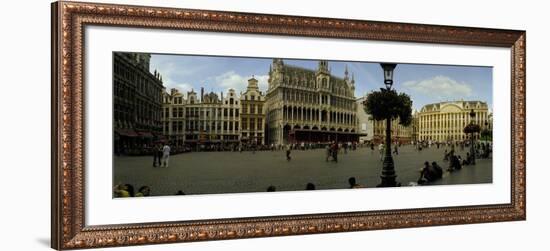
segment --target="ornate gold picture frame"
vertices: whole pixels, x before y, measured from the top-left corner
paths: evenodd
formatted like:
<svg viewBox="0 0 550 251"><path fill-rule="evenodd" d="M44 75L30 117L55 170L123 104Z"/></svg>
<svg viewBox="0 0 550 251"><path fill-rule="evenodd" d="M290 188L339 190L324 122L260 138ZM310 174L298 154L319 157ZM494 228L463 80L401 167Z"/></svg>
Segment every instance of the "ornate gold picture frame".
<svg viewBox="0 0 550 251"><path fill-rule="evenodd" d="M243 238L400 228L507 221L526 220L525 150L526 146L526 88L526 31L368 21L213 11L71 2L54 2L52 6L52 144L51 172L52 206L52 249L71 249ZM94 167L85 166L85 140L85 100L84 29L90 25L140 28L256 34L325 38L478 46L508 48L511 52L511 180L511 203L501 204L433 208L407 208L395 210L340 212L283 216L255 217L167 222L106 225L85 225L87 206L85 202L85 169Z"/></svg>

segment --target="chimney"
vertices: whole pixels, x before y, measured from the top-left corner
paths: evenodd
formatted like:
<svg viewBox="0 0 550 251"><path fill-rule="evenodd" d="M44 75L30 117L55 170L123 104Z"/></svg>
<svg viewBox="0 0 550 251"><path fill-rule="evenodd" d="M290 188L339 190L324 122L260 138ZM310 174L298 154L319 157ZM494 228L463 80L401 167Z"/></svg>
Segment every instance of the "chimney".
<svg viewBox="0 0 550 251"><path fill-rule="evenodd" d="M200 98L201 96L201 101L203 101L204 95L204 89L205 88L201 87L201 94Z"/></svg>

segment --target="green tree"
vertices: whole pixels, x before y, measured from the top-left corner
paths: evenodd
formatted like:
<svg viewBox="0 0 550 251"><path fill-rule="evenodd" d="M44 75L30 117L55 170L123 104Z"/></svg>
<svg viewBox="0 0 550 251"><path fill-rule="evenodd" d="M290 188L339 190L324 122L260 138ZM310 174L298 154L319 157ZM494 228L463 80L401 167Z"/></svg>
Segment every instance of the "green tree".
<svg viewBox="0 0 550 251"><path fill-rule="evenodd" d="M398 93L394 90L389 90L381 89L381 91L375 91L368 94L364 103L363 103L365 112L371 115L375 121L376 120L394 119L399 118L399 124L406 126L410 125L412 121L412 101L408 95L404 93Z"/></svg>
<svg viewBox="0 0 550 251"><path fill-rule="evenodd" d="M490 140L488 141L492 140L492 130L486 129L482 129L480 135L482 140Z"/></svg>

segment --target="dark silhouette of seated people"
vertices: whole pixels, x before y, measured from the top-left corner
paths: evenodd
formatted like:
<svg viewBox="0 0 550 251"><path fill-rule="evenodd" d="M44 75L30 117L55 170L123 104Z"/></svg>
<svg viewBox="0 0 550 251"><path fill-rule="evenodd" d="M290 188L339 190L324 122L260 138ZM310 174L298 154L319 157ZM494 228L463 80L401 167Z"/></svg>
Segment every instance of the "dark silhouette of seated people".
<svg viewBox="0 0 550 251"><path fill-rule="evenodd" d="M148 186L143 186L139 188L138 193L135 194L135 197L143 197L150 196L151 190L152 189Z"/></svg>
<svg viewBox="0 0 550 251"><path fill-rule="evenodd" d="M275 192L276 191L276 187L272 185L267 188L267 192Z"/></svg>
<svg viewBox="0 0 550 251"><path fill-rule="evenodd" d="M359 184L357 184L356 179L355 177L350 177L348 180L348 182L350 186L350 188L363 188L363 186Z"/></svg>
<svg viewBox="0 0 550 251"><path fill-rule="evenodd" d="M306 190L316 190L315 185L312 183L307 183L306 188Z"/></svg>
<svg viewBox="0 0 550 251"><path fill-rule="evenodd" d="M436 180L435 179L431 171L429 170L431 169L428 161L427 160L424 164L424 166L421 170L420 172L420 176L417 182L419 184L424 184L430 181Z"/></svg>
<svg viewBox="0 0 550 251"><path fill-rule="evenodd" d="M452 154L450 157L449 167L449 171L451 171L451 172L456 170L460 170L462 167L461 163L459 159L456 155Z"/></svg>
<svg viewBox="0 0 550 251"><path fill-rule="evenodd" d="M433 163L432 161L432 166L431 166L434 173L435 178L437 179L441 179L443 175L443 169L434 161Z"/></svg>
<svg viewBox="0 0 550 251"><path fill-rule="evenodd" d="M428 161L426 161L423 168L422 168L420 172L420 176L417 182L419 184L426 184L426 183L435 181L442 178L443 172L442 168L435 162L434 162L430 165Z"/></svg>

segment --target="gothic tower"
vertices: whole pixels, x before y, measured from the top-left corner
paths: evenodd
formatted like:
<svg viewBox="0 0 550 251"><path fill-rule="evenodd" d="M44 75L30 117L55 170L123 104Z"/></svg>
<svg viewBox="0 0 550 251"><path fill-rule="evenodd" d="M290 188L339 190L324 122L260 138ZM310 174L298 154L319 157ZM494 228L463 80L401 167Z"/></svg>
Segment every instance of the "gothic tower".
<svg viewBox="0 0 550 251"><path fill-rule="evenodd" d="M330 90L330 72L328 66L328 62L325 60L320 60L318 64L318 68L316 72L316 88L319 89Z"/></svg>

